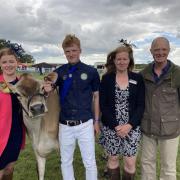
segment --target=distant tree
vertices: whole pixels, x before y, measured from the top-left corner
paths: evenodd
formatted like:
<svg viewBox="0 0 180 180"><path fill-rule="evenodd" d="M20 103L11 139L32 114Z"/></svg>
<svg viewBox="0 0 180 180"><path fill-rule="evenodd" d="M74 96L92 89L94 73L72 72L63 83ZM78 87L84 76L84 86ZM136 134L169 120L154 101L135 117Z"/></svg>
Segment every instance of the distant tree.
<svg viewBox="0 0 180 180"><path fill-rule="evenodd" d="M135 68L136 70L140 70L144 69L147 65L148 64L135 64Z"/></svg>
<svg viewBox="0 0 180 180"><path fill-rule="evenodd" d="M26 63L34 63L35 60L32 55L26 54L24 54L21 58L21 62Z"/></svg>
<svg viewBox="0 0 180 180"><path fill-rule="evenodd" d="M4 39L0 39L0 49L5 48L5 47L10 48L15 52L17 56L20 60L20 62L25 63L33 63L35 61L32 55L27 54L23 48L22 47L22 46L17 43L11 43L8 39L8 41Z"/></svg>
<svg viewBox="0 0 180 180"><path fill-rule="evenodd" d="M3 47L7 47L5 46L6 44L6 40L2 39L0 39L0 49L5 48Z"/></svg>

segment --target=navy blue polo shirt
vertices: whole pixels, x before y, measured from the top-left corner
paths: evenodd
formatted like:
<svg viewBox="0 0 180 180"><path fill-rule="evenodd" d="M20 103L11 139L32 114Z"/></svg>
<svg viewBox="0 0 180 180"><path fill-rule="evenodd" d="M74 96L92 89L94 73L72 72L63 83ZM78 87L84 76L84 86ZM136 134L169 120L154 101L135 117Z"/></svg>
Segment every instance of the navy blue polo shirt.
<svg viewBox="0 0 180 180"><path fill-rule="evenodd" d="M65 97L64 102L62 105L61 103L60 121L71 120L80 120L84 121L93 118L92 108L92 104L93 92L98 91L99 91L100 80L99 75L96 69L92 67L81 62L79 62L74 66L76 66L76 70L71 74L72 78L72 82L70 87ZM72 66L69 64L65 64L54 71L58 73L58 78L55 85L59 86L59 93L61 94L62 89L63 85L64 82L69 75L68 74L69 68Z"/></svg>

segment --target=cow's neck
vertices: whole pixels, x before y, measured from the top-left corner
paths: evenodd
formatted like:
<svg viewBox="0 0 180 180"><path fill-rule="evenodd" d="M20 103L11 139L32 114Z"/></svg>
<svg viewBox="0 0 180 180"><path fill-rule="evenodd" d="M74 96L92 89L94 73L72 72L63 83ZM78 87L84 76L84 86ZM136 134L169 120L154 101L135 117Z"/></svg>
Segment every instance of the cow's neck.
<svg viewBox="0 0 180 180"><path fill-rule="evenodd" d="M24 117L24 123L27 129L29 135L31 139L35 142L35 141L39 141L39 135L41 126L41 122L42 118L41 117L35 118L33 118L33 119L29 117L26 115Z"/></svg>

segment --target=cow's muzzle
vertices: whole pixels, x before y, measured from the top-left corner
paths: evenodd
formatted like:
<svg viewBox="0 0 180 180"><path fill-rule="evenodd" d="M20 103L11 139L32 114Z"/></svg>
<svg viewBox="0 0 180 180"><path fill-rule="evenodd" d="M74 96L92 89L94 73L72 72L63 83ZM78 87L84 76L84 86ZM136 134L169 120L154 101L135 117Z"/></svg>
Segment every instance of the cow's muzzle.
<svg viewBox="0 0 180 180"><path fill-rule="evenodd" d="M45 108L44 104L37 104L30 106L30 108L29 108L33 116L37 116L42 115L45 113Z"/></svg>

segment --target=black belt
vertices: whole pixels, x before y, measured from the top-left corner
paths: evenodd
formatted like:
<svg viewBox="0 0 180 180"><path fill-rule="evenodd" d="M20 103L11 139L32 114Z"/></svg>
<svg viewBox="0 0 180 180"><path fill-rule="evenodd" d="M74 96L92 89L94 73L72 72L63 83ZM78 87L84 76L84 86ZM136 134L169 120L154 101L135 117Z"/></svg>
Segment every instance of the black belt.
<svg viewBox="0 0 180 180"><path fill-rule="evenodd" d="M65 125L72 126L76 126L88 121L88 119L84 120L72 120L60 121L60 123Z"/></svg>

